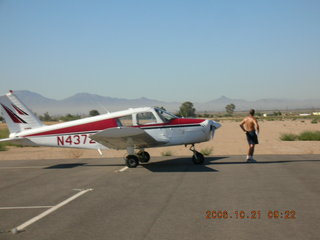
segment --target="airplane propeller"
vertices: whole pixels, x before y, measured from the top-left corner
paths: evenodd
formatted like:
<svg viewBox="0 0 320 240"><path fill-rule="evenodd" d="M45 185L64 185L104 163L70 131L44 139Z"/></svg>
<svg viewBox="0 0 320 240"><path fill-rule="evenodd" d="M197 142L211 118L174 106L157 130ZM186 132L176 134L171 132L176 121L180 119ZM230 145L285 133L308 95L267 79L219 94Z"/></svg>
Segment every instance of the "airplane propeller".
<svg viewBox="0 0 320 240"><path fill-rule="evenodd" d="M212 120L207 120L202 124L207 130L208 128L208 132L210 132L210 139L212 139L214 135L215 130L221 127L221 124L216 122Z"/></svg>

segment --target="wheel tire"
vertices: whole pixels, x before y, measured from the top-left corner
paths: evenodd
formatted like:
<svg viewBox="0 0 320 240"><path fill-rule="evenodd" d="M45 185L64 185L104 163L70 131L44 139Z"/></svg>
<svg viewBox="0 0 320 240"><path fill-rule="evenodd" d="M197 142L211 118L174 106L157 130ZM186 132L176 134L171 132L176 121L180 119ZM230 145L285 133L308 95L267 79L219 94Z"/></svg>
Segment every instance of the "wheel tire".
<svg viewBox="0 0 320 240"><path fill-rule="evenodd" d="M126 158L126 165L130 168L136 168L139 164L139 160L137 156L133 155L128 155Z"/></svg>
<svg viewBox="0 0 320 240"><path fill-rule="evenodd" d="M140 162L142 163L146 163L149 162L150 158L150 154L148 152L142 151L137 154Z"/></svg>
<svg viewBox="0 0 320 240"><path fill-rule="evenodd" d="M199 164L203 164L203 163L205 159L203 155L204 154L202 154L198 152L194 152L194 154L192 158L193 163L199 165Z"/></svg>

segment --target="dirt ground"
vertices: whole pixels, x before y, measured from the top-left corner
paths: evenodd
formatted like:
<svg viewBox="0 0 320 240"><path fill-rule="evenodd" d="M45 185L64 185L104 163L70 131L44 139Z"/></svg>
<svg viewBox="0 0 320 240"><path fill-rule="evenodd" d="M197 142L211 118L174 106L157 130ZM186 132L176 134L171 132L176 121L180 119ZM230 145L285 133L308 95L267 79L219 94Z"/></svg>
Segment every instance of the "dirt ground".
<svg viewBox="0 0 320 240"><path fill-rule="evenodd" d="M320 130L320 123L313 124L308 120L288 120L284 121L259 121L261 130L259 137L260 144L256 146L256 155L263 154L320 154L320 141L299 141L289 142L281 141L279 138L282 133L293 133L297 134L307 130ZM122 157L126 156L126 151L106 150L103 151L103 156L100 156L96 150L69 149L42 147L25 147L21 148L15 147L9 147L9 151L0 152L0 160L46 159L90 158L103 158ZM248 148L245 135L239 126L239 122L231 121L221 121L222 127L216 131L214 139L208 142L195 145L198 151L206 149L212 149L210 156L225 155L245 155ZM186 156L191 155L189 149L182 146L175 146L173 147L168 147L147 149L151 156L161 156L165 155L176 156Z"/></svg>

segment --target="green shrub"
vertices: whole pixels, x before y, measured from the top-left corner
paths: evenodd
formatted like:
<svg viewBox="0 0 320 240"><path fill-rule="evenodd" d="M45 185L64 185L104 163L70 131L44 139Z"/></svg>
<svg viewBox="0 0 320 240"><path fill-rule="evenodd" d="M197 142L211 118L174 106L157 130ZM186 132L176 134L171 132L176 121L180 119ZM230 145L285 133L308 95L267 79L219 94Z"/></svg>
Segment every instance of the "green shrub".
<svg viewBox="0 0 320 240"><path fill-rule="evenodd" d="M314 119L310 122L313 124L317 124L318 122L318 120L316 119Z"/></svg>
<svg viewBox="0 0 320 240"><path fill-rule="evenodd" d="M296 140L303 141L320 141L320 131L304 131L298 135L289 133L290 134L286 133L281 135L280 138L283 141L298 141Z"/></svg>
<svg viewBox="0 0 320 240"><path fill-rule="evenodd" d="M273 118L266 118L267 121L275 121L277 119Z"/></svg>
<svg viewBox="0 0 320 240"><path fill-rule="evenodd" d="M9 134L9 133L8 129L1 129L0 132L0 139L5 138L7 138ZM0 142L0 151L4 151L8 150L6 148L7 143L2 142L1 144Z"/></svg>
<svg viewBox="0 0 320 240"><path fill-rule="evenodd" d="M298 136L298 140L303 141L320 141L320 131L304 131L306 132L303 132Z"/></svg>
<svg viewBox="0 0 320 240"><path fill-rule="evenodd" d="M280 140L285 141L296 141L298 139L298 135L289 133L284 133L286 134L281 134L280 139Z"/></svg>
<svg viewBox="0 0 320 240"><path fill-rule="evenodd" d="M9 134L9 130L6 128L2 129L0 129L0 138L8 138Z"/></svg>
<svg viewBox="0 0 320 240"><path fill-rule="evenodd" d="M5 151L7 150L6 146L12 146L19 147L23 147L22 145L11 143L13 142L4 142L0 143L0 151ZM0 132L0 139L4 138L8 138L9 136L9 131L6 127L5 129L1 129Z"/></svg>
<svg viewBox="0 0 320 240"><path fill-rule="evenodd" d="M170 151L164 151L160 154L163 156L172 156L172 152Z"/></svg>
<svg viewBox="0 0 320 240"><path fill-rule="evenodd" d="M200 151L204 156L208 156L211 155L211 154L213 150L213 148L212 147L209 147L205 148L200 150Z"/></svg>
<svg viewBox="0 0 320 240"><path fill-rule="evenodd" d="M7 150L4 143L0 143L0 151L6 151Z"/></svg>

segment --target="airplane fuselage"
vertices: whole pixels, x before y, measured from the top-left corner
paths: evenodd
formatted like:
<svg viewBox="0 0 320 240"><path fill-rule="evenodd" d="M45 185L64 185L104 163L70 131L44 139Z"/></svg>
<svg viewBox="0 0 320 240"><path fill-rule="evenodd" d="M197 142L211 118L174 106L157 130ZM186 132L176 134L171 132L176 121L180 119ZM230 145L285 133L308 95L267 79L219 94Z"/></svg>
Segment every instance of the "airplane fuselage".
<svg viewBox="0 0 320 240"><path fill-rule="evenodd" d="M191 145L190 149L193 153L192 160L194 164L202 164L204 161L204 156L194 148L194 144L207 141L213 137L215 130L222 125L212 120L188 118L180 118L160 108L151 107L139 108L134 108L122 111L95 116L68 122L51 125L44 125L31 110L26 107L11 91L5 95L0 97L0 109L7 123L10 133L10 138L0 139L0 142L9 141L24 145L31 145L70 148L81 148L96 149L102 154L100 150L109 148L116 149L126 149L128 154L125 160L128 167L133 168L137 167L141 163L147 163L150 159L149 153L144 150L146 148L179 145Z"/></svg>
<svg viewBox="0 0 320 240"><path fill-rule="evenodd" d="M122 128L124 126L120 121L125 118L127 122L125 126L137 128L141 128L160 143L151 147L164 146L168 146L186 144L192 144L207 141L212 137L211 132L203 126L207 120L203 119L177 118L172 119L165 122L159 118L152 108L137 108L123 111L115 112L73 121L40 127L35 129L26 130L20 133L10 135L10 137L17 138L26 138L25 145L36 145L56 147L81 148L94 149L106 149L108 148L90 138L91 135L103 130L111 128ZM137 117L141 112L153 114L154 122L139 123Z"/></svg>

